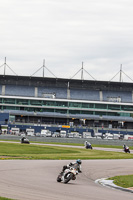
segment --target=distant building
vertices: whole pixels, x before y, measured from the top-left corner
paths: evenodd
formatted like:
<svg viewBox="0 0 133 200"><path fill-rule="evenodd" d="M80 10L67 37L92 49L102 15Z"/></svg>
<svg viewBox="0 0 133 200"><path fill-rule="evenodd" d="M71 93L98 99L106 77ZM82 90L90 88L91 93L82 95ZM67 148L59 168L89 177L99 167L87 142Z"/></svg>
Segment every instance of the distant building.
<svg viewBox="0 0 133 200"><path fill-rule="evenodd" d="M110 127L115 128L120 127L133 129L133 83L115 82L88 80L65 79L61 78L32 77L22 76L0 75L0 112L9 114L8 122L14 123L19 122L19 123L50 124L62 124L85 125L91 127Z"/></svg>

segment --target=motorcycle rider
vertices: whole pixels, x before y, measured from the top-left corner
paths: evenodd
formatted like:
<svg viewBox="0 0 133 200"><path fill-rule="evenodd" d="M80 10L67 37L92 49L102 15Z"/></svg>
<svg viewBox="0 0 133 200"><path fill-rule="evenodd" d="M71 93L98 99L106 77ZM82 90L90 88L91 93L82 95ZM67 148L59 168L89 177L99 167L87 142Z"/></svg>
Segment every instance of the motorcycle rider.
<svg viewBox="0 0 133 200"><path fill-rule="evenodd" d="M63 172L66 170L64 169L69 169L71 167L75 168L79 173L83 172L81 171L81 167L82 161L79 159L77 159L76 162L71 162L68 164L63 166L63 168L60 174L63 175Z"/></svg>
<svg viewBox="0 0 133 200"><path fill-rule="evenodd" d="M85 141L84 146L85 144L85 148L90 148L91 149L92 148L91 143L90 143L87 141Z"/></svg>
<svg viewBox="0 0 133 200"><path fill-rule="evenodd" d="M124 142L123 149L125 152L129 152L130 153L129 147L128 147Z"/></svg>
<svg viewBox="0 0 133 200"><path fill-rule="evenodd" d="M22 144L26 138L23 136L21 139Z"/></svg>
<svg viewBox="0 0 133 200"><path fill-rule="evenodd" d="M123 149L125 150L127 147L125 143L124 142Z"/></svg>
<svg viewBox="0 0 133 200"><path fill-rule="evenodd" d="M21 143L28 143L29 145L29 142L30 144L29 139L27 139L27 138L23 136L21 139Z"/></svg>

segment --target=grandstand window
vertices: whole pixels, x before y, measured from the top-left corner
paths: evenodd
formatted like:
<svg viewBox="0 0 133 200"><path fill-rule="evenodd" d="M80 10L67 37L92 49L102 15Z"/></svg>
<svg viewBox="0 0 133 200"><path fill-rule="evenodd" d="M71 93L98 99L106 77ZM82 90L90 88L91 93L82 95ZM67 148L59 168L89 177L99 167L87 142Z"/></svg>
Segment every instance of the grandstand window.
<svg viewBox="0 0 133 200"><path fill-rule="evenodd" d="M43 105L46 106L55 106L55 102L53 101L43 101Z"/></svg>
<svg viewBox="0 0 133 200"><path fill-rule="evenodd" d="M24 99L16 99L16 104L23 105L28 105L28 103L29 105L28 100Z"/></svg>
<svg viewBox="0 0 133 200"><path fill-rule="evenodd" d="M93 114L93 111L81 111L81 114Z"/></svg>
<svg viewBox="0 0 133 200"><path fill-rule="evenodd" d="M81 103L71 102L69 103L69 107L80 107L81 109L82 104Z"/></svg>
<svg viewBox="0 0 133 200"><path fill-rule="evenodd" d="M112 112L107 112L107 116L118 116L118 113Z"/></svg>
<svg viewBox="0 0 133 200"><path fill-rule="evenodd" d="M69 110L69 113L72 114L80 114L80 110Z"/></svg>
<svg viewBox="0 0 133 200"><path fill-rule="evenodd" d="M133 111L133 106L121 105L121 110Z"/></svg>
<svg viewBox="0 0 133 200"><path fill-rule="evenodd" d="M67 112L67 110L61 109L55 109L56 114L57 113L61 113L66 114Z"/></svg>
<svg viewBox="0 0 133 200"><path fill-rule="evenodd" d="M6 110L14 110L14 107L10 106L3 106L3 109Z"/></svg>
<svg viewBox="0 0 133 200"><path fill-rule="evenodd" d="M120 105L108 105L108 109L113 110L120 110Z"/></svg>
<svg viewBox="0 0 133 200"><path fill-rule="evenodd" d="M119 113L119 116L130 117L130 113Z"/></svg>
<svg viewBox="0 0 133 200"><path fill-rule="evenodd" d="M27 107L24 108L25 111L34 112L43 112L44 110L40 108ZM22 106L22 108L23 108L23 107Z"/></svg>
<svg viewBox="0 0 133 200"><path fill-rule="evenodd" d="M2 97L1 99L0 97L0 103L4 102L3 101Z"/></svg>
<svg viewBox="0 0 133 200"><path fill-rule="evenodd" d="M40 100L30 100L30 104L33 105L42 105L42 101Z"/></svg>
<svg viewBox="0 0 133 200"><path fill-rule="evenodd" d="M13 99L7 98L9 99L4 99L4 103L11 104L15 104L15 99Z"/></svg>
<svg viewBox="0 0 133 200"><path fill-rule="evenodd" d="M15 110L20 110L20 107L14 107Z"/></svg>
<svg viewBox="0 0 133 200"><path fill-rule="evenodd" d="M95 108L95 104L91 103L93 104L89 104L89 108Z"/></svg>
<svg viewBox="0 0 133 200"><path fill-rule="evenodd" d="M107 105L103 104L95 104L95 108L103 109L107 109Z"/></svg>
<svg viewBox="0 0 133 200"><path fill-rule="evenodd" d="M105 112L95 112L95 115L101 115L99 116L106 115L108 114Z"/></svg>
<svg viewBox="0 0 133 200"><path fill-rule="evenodd" d="M34 108L30 107L29 106L26 110L30 112L34 112Z"/></svg>
<svg viewBox="0 0 133 200"><path fill-rule="evenodd" d="M34 108L34 112L40 112L40 108Z"/></svg>
<svg viewBox="0 0 133 200"><path fill-rule="evenodd" d="M85 103L82 103L82 108L89 108L89 104Z"/></svg>
<svg viewBox="0 0 133 200"><path fill-rule="evenodd" d="M54 112L54 109L44 109L44 112Z"/></svg>
<svg viewBox="0 0 133 200"><path fill-rule="evenodd" d="M56 106L67 107L68 105L68 103L66 102L57 102L56 100L55 104Z"/></svg>
<svg viewBox="0 0 133 200"><path fill-rule="evenodd" d="M95 104L91 103L82 103L82 108L95 108Z"/></svg>

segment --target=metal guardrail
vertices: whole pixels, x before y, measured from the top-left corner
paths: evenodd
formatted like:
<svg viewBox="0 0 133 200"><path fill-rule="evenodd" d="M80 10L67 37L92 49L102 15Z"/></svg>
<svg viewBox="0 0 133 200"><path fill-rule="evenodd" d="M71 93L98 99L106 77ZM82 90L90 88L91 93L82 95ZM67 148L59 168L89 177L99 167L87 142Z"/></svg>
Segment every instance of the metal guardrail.
<svg viewBox="0 0 133 200"><path fill-rule="evenodd" d="M94 144L101 145L106 145L121 146L123 149L123 144L125 143L130 147L132 147L133 145L133 141L131 140L112 140L114 139L110 140L100 139L92 138L88 139L84 138L62 138L44 137L30 136L26 136L30 141L35 142L39 142L54 143L52 142L61 143L70 143L83 144L84 146L84 143L86 140L90 142L93 146ZM0 135L0 140L15 140L19 142L22 137L23 136L9 135L2 135L4 134Z"/></svg>

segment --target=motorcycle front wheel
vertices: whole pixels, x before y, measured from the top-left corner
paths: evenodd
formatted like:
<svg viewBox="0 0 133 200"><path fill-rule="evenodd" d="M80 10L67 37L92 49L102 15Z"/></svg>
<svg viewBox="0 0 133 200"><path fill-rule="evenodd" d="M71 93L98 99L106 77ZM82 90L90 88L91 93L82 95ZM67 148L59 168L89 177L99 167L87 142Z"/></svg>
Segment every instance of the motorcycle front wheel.
<svg viewBox="0 0 133 200"><path fill-rule="evenodd" d="M57 182L61 182L61 177L62 176L58 175L57 180Z"/></svg>
<svg viewBox="0 0 133 200"><path fill-rule="evenodd" d="M67 173L69 174L65 174L67 175L63 178L65 178L64 181L65 184L69 182L73 177L73 174L71 173Z"/></svg>

